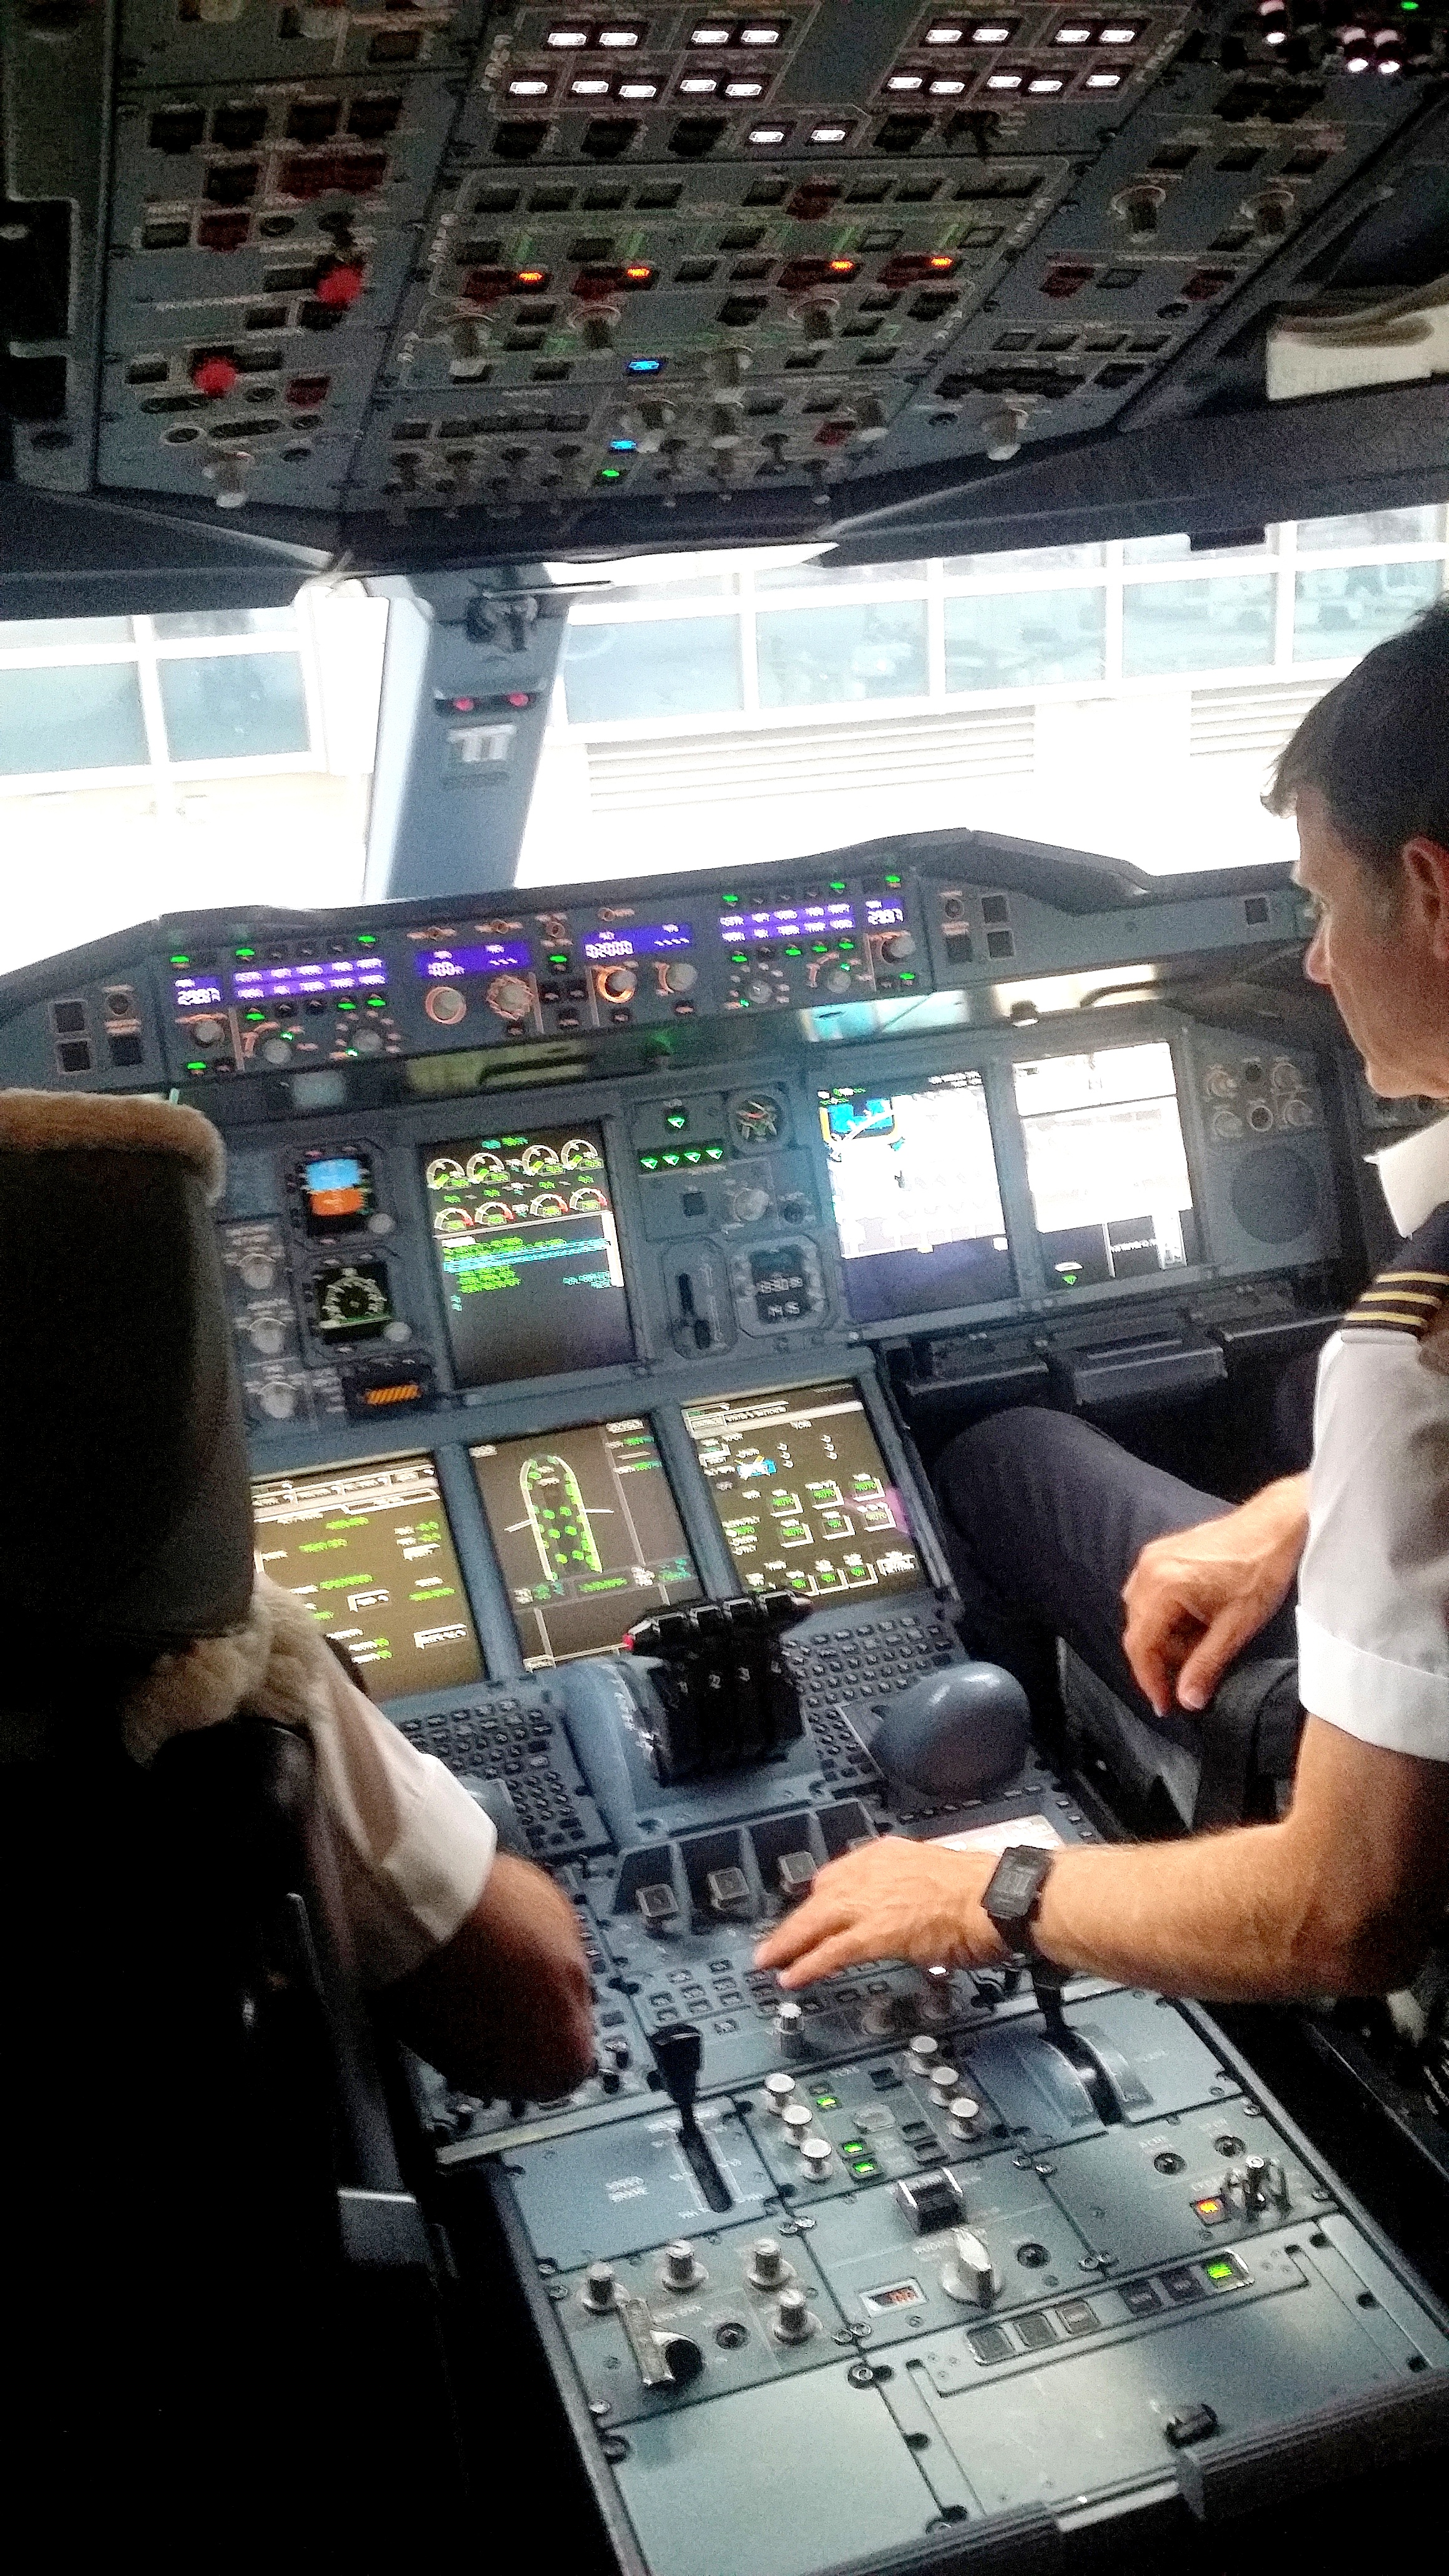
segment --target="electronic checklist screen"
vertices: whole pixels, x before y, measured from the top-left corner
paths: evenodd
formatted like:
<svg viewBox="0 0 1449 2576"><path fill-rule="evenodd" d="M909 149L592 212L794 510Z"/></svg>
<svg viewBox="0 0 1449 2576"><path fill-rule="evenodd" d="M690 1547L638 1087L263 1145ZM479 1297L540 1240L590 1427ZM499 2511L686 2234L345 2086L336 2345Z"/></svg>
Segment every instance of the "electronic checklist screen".
<svg viewBox="0 0 1449 2576"><path fill-rule="evenodd" d="M474 1683L482 1677L482 1658L431 1456L418 1455L364 1466L342 1466L254 1480L252 1491L257 1562L273 1581L305 1602L320 1626L367 1670L369 1686L382 1699Z"/></svg>
<svg viewBox="0 0 1449 2576"><path fill-rule="evenodd" d="M684 1408L684 1421L696 1448L719 1526L743 1590L784 1590L822 1600L917 1589L927 1580L913 1541L902 1495L894 1485L855 1382L845 1381L757 1395L712 1399Z"/></svg>
<svg viewBox="0 0 1449 2576"><path fill-rule="evenodd" d="M453 1359L460 1382L471 1386L621 1365L634 1359L635 1349L601 1130L581 1121L567 1126L505 1129L473 1139L450 1140L422 1149L431 1233Z"/></svg>
<svg viewBox="0 0 1449 2576"><path fill-rule="evenodd" d="M617 1648L634 1623L675 1605L700 1599L702 1589L651 1427L645 1418L629 1417L475 1446L470 1453L494 1549L501 1567L526 1665L532 1670Z"/></svg>
<svg viewBox="0 0 1449 2576"><path fill-rule="evenodd" d="M1016 1063L1013 1070L1031 1194L1050 1287L1057 1290L1155 1275L1198 1261L1201 1253L1170 1044L1164 1041Z"/></svg>
<svg viewBox="0 0 1449 2576"><path fill-rule="evenodd" d="M847 1303L860 1322L1014 1298L1016 1281L1005 1228L984 1087L979 1073L961 1070L888 1093L864 1089L821 1089L818 1098Z"/></svg>

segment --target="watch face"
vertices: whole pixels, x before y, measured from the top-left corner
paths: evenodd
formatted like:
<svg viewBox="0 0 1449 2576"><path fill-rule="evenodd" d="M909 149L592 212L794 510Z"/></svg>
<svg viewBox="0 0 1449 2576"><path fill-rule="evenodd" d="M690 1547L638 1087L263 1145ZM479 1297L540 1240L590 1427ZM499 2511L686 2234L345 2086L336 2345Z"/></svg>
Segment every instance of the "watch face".
<svg viewBox="0 0 1449 2576"><path fill-rule="evenodd" d="M995 1873L992 1891L994 1909L1010 1917L1024 1909L1036 1893L1040 1879L1040 1855L1007 1852Z"/></svg>

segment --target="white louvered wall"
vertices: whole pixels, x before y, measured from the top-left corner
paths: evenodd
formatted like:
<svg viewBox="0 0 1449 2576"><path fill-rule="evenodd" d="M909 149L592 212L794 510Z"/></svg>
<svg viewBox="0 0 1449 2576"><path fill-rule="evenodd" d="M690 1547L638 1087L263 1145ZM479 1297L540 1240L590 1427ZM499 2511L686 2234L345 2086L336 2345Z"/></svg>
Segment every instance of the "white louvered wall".
<svg viewBox="0 0 1449 2576"><path fill-rule="evenodd" d="M596 816L632 813L641 817L697 806L838 796L857 788L872 795L1031 774L1035 764L1035 708L1028 703L999 708L827 724L775 725L635 741L593 742L588 745L589 801Z"/></svg>

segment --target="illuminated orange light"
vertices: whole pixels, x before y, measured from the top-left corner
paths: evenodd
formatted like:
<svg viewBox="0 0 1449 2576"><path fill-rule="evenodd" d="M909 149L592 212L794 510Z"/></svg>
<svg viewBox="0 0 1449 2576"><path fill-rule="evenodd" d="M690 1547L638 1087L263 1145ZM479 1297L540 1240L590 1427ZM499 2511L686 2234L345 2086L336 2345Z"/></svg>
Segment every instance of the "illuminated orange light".
<svg viewBox="0 0 1449 2576"><path fill-rule="evenodd" d="M630 279L637 281L646 281L653 275L652 269L646 264L632 264L626 267L625 275Z"/></svg>
<svg viewBox="0 0 1449 2576"><path fill-rule="evenodd" d="M541 269L527 269L517 272L516 282L520 285L536 285L541 284L545 281L546 272Z"/></svg>
<svg viewBox="0 0 1449 2576"><path fill-rule="evenodd" d="M830 265L831 272L836 275L849 276L854 274L856 264L852 259L839 258L831 260Z"/></svg>
<svg viewBox="0 0 1449 2576"><path fill-rule="evenodd" d="M933 270L943 271L952 269L955 263L952 255L933 255L928 263Z"/></svg>

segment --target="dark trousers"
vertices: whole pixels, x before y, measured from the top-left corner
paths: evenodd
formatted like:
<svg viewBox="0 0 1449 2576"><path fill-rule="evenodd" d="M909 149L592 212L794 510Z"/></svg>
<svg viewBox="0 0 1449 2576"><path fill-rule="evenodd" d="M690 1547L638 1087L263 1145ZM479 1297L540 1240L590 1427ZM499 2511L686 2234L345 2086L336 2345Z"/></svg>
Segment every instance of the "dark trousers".
<svg viewBox="0 0 1449 2576"><path fill-rule="evenodd" d="M1138 1688L1121 1649L1124 1585L1144 1544L1220 1516L1232 1506L1144 1463L1076 1416L1020 1407L988 1418L949 1444L935 1474L952 1564L966 1606L965 1639L977 1652L1017 1673L1038 1706L1054 1696L1054 1639L1062 1637L1111 1690L1150 1725L1196 1752L1203 1746L1202 1720L1175 1714L1159 1720ZM1229 1673L1260 1663L1272 1663L1281 1682L1283 1659L1295 1656L1294 1604L1290 1599L1251 1643Z"/></svg>

